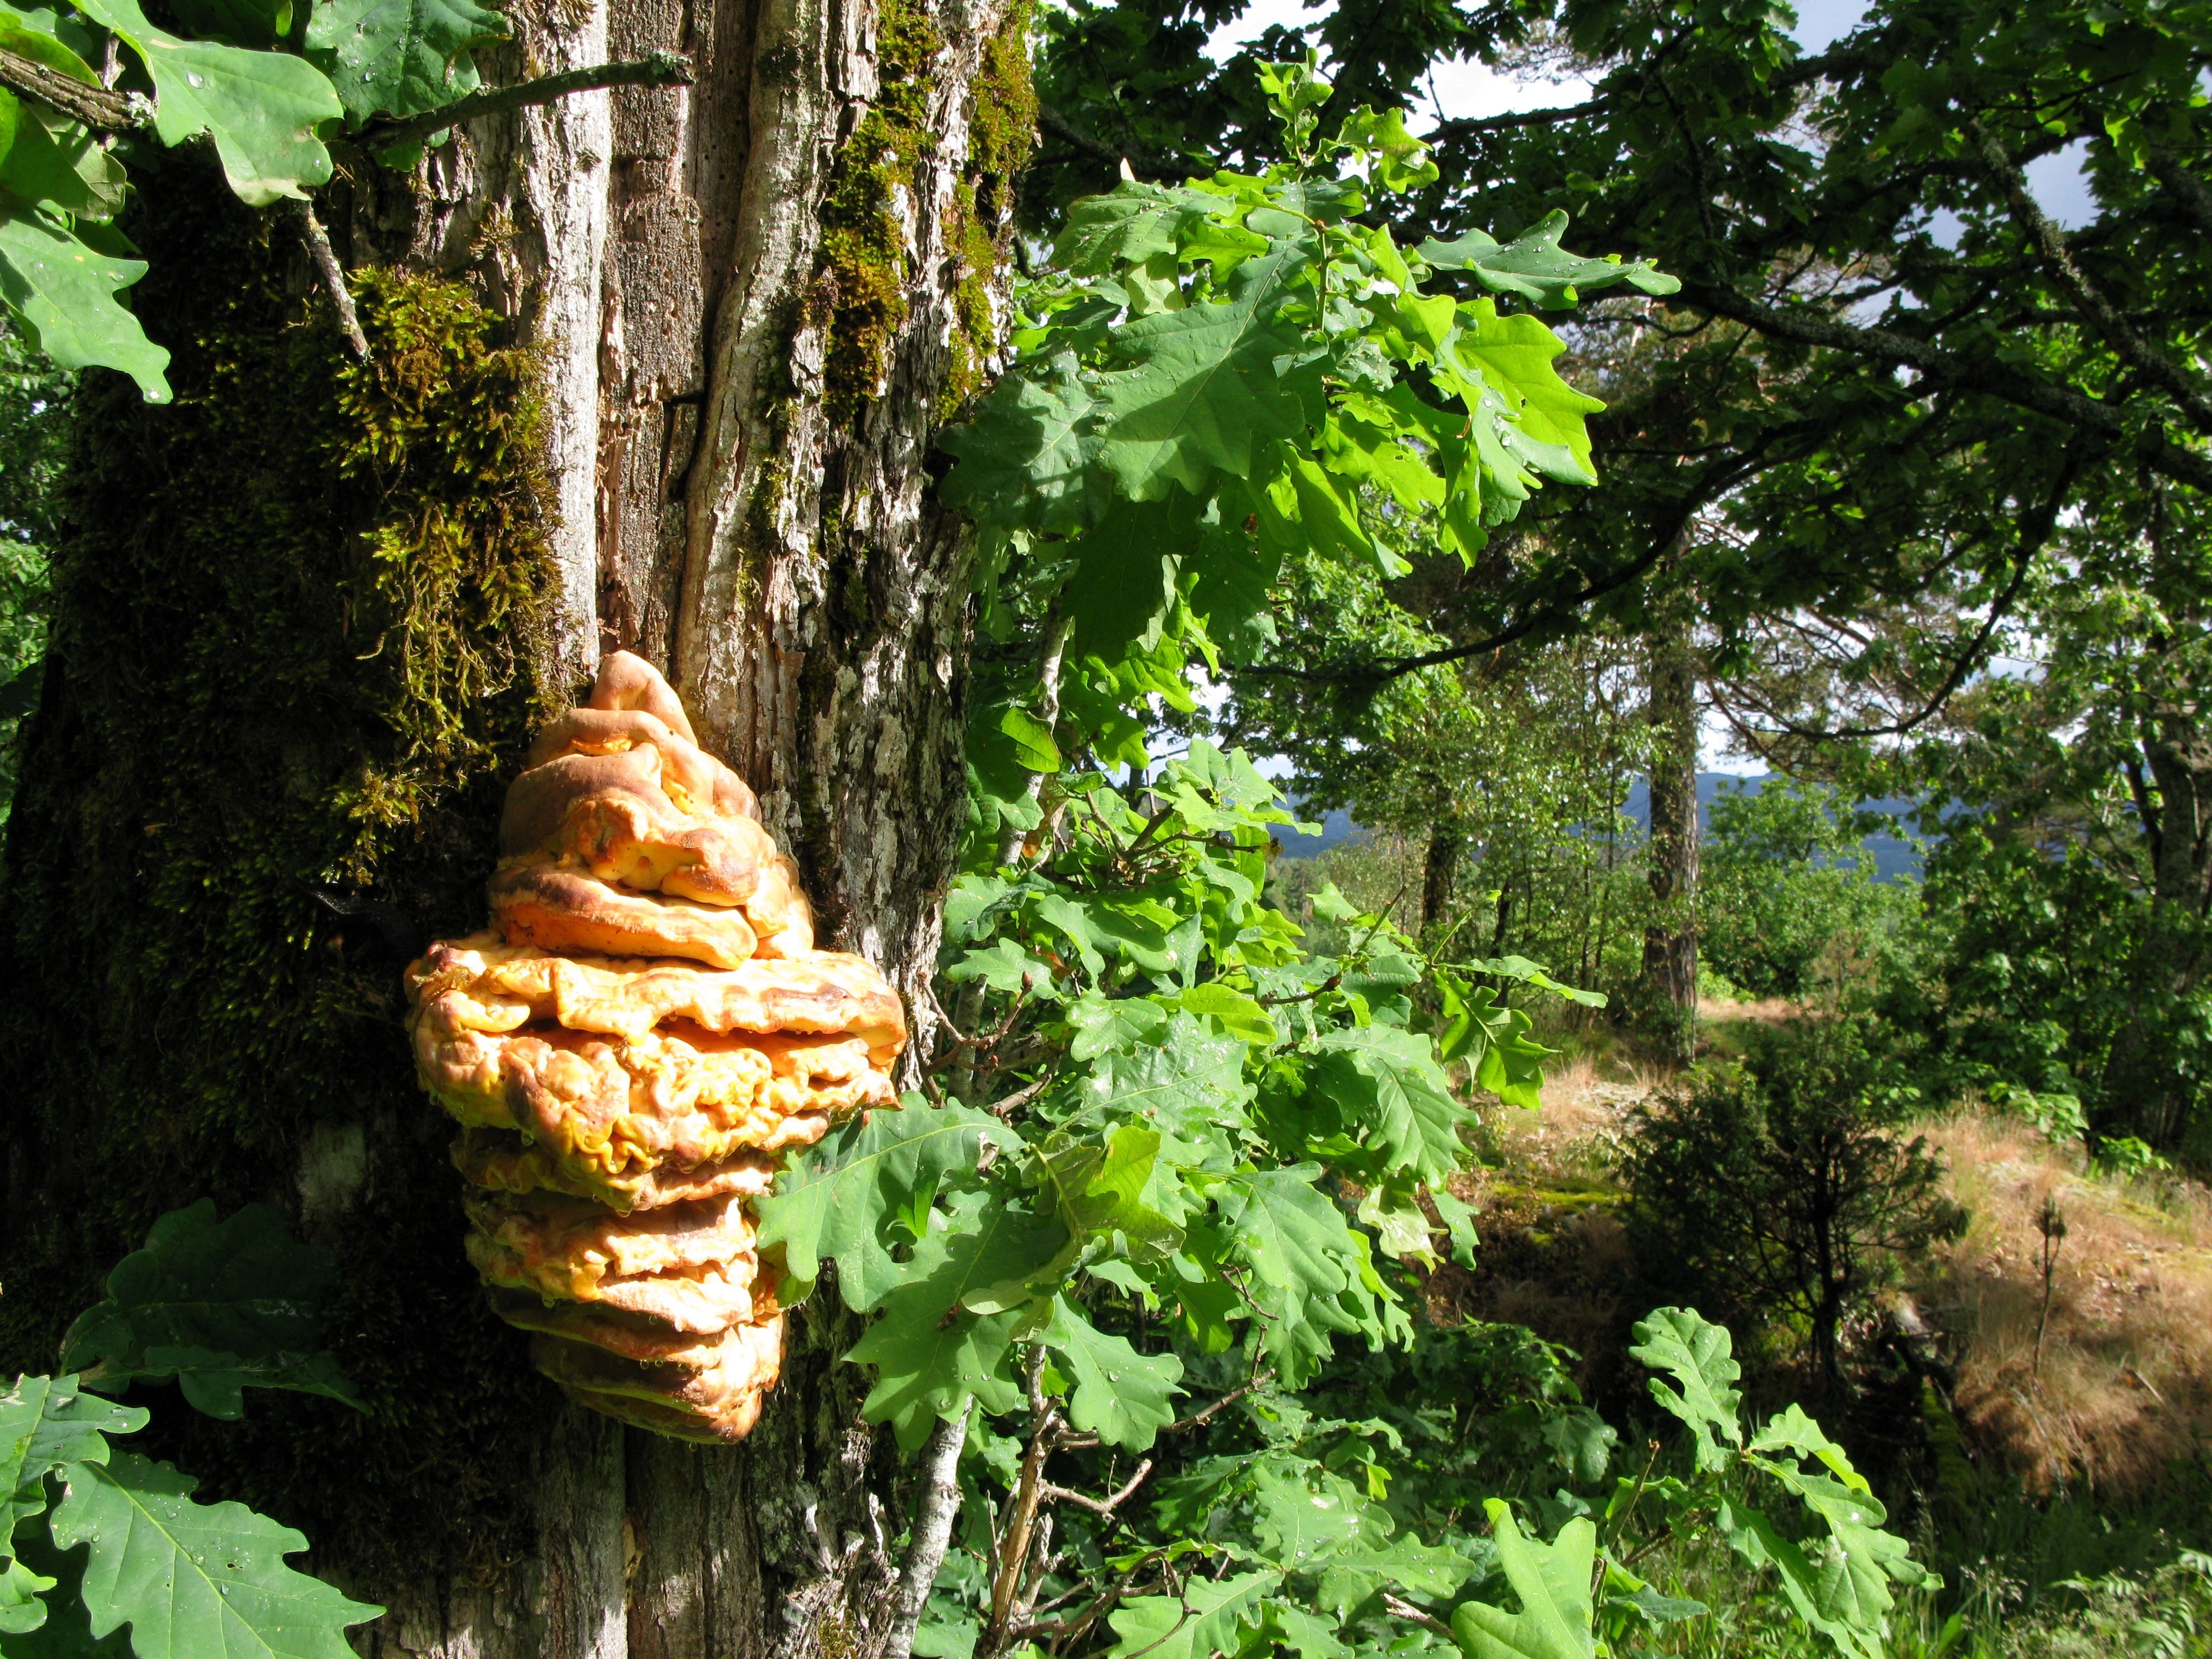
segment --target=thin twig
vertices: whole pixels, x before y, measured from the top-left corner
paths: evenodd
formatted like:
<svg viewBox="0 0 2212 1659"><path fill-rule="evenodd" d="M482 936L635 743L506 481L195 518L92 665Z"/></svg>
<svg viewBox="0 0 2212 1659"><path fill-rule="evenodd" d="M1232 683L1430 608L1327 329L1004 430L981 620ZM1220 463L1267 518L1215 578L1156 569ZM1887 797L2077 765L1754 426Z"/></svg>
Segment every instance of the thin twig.
<svg viewBox="0 0 2212 1659"><path fill-rule="evenodd" d="M1153 1468L1153 1460L1147 1458L1141 1461L1128 1481L1114 1494L1104 1499L1095 1498L1074 1491L1048 1483L1041 1488L1041 1496L1045 1502L1063 1501L1073 1503L1102 1516L1111 1516L1118 1506L1132 1496Z"/></svg>
<svg viewBox="0 0 2212 1659"><path fill-rule="evenodd" d="M688 60L672 53L655 52L641 59L579 67L508 87L488 88L427 113L402 119L370 123L354 137L354 142L371 151L424 138L489 114L551 102L576 93L619 86L664 86L691 83L694 70Z"/></svg>
<svg viewBox="0 0 2212 1659"><path fill-rule="evenodd" d="M372 356L343 270L325 228L309 203L303 201L299 204L301 238L323 283L331 296L339 325L357 359L365 363Z"/></svg>

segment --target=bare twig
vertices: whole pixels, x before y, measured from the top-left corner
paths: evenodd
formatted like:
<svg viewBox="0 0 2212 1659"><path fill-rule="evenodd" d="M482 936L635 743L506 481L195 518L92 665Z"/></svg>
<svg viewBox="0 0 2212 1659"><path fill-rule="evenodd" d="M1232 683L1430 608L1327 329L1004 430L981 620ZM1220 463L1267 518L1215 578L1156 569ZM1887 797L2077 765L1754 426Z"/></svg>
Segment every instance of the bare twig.
<svg viewBox="0 0 2212 1659"><path fill-rule="evenodd" d="M1034 1082L1000 1098L984 1109L992 1115L1004 1118L1047 1090L1057 1080L1056 1073L1048 1073Z"/></svg>
<svg viewBox="0 0 2212 1659"><path fill-rule="evenodd" d="M654 52L641 59L580 67L508 87L488 88L427 113L402 119L370 123L354 137L354 142L372 151L417 140L491 113L551 102L576 93L619 86L660 86L690 84L694 74L690 61L670 52Z"/></svg>
<svg viewBox="0 0 2212 1659"><path fill-rule="evenodd" d="M301 237L321 279L331 297L339 325L356 358L366 363L372 356L343 270L325 229L310 203L303 201L299 205Z"/></svg>
<svg viewBox="0 0 2212 1659"><path fill-rule="evenodd" d="M1043 1393L1044 1344L1032 1344L1027 1366L1027 1390L1032 1414L1031 1433L1015 1484L1012 1506L1000 1536L990 1618L979 1642L979 1650L994 1655L1004 1648L1017 1608L1017 1598L1025 1579L1031 1537L1042 1490L1042 1467L1055 1446L1058 1414Z"/></svg>
<svg viewBox="0 0 2212 1659"><path fill-rule="evenodd" d="M1044 1501L1064 1501L1073 1503L1102 1516L1111 1516L1120 1504L1132 1496L1153 1468L1153 1460L1147 1458L1141 1461L1127 1482L1110 1497L1102 1499L1095 1498L1073 1490L1048 1484L1041 1489Z"/></svg>

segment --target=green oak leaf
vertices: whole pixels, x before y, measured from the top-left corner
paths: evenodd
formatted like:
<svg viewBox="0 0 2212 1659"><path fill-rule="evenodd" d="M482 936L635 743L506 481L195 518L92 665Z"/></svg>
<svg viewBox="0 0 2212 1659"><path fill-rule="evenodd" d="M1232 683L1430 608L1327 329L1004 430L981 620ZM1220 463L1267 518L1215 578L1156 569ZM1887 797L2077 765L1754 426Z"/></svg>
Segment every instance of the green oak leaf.
<svg viewBox="0 0 2212 1659"><path fill-rule="evenodd" d="M81 1391L76 1376L19 1376L13 1385L0 1395L0 1554L4 1554L17 1523L46 1510L45 1478L51 1472L71 1462L103 1462L109 1456L106 1435L135 1432L149 1420L147 1412Z"/></svg>
<svg viewBox="0 0 2212 1659"><path fill-rule="evenodd" d="M1314 252L1310 235L1276 239L1267 252L1241 263L1230 280L1231 297L1139 318L1115 331L1115 355L1126 365L1098 377L1095 388L1102 407L1100 461L1133 500L1160 500L1176 484L1201 498L1210 494L1216 472L1250 477L1258 458L1274 440L1300 440L1320 418L1322 363L1320 349L1277 315L1291 283L1304 271Z"/></svg>
<svg viewBox="0 0 2212 1659"><path fill-rule="evenodd" d="M0 166L0 187L25 201L43 203L78 217L102 221L111 218L123 205L125 176L120 163L83 127L34 100L23 104L14 141Z"/></svg>
<svg viewBox="0 0 2212 1659"><path fill-rule="evenodd" d="M1158 1206L1175 1203L1173 1174L1164 1174L1158 1158L1164 1137L1148 1127L1126 1122L1115 1127L1104 1141L1055 1132L1035 1152L1036 1185L1047 1194L1064 1223L1079 1238L1103 1235L1128 1256L1148 1261L1173 1254L1183 1240L1183 1229Z"/></svg>
<svg viewBox="0 0 2212 1659"><path fill-rule="evenodd" d="M55 1587L58 1579L36 1573L13 1556L0 1561L0 1635L26 1635L40 1628L47 1622L48 1608L41 1595Z"/></svg>
<svg viewBox="0 0 2212 1659"><path fill-rule="evenodd" d="M1477 1267L1476 1254L1480 1241L1474 1221L1474 1208L1441 1185L1431 1187L1430 1196L1444 1224L1449 1238L1451 1260L1459 1266L1472 1272Z"/></svg>
<svg viewBox="0 0 2212 1659"><path fill-rule="evenodd" d="M1222 203L1217 198L1184 188L1174 188L1126 179L1107 193L1084 198L1071 205L1052 253L1054 264L1078 276L1110 276L1123 266L1144 264L1159 255L1176 256L1184 240Z"/></svg>
<svg viewBox="0 0 2212 1659"><path fill-rule="evenodd" d="M1662 295L1679 291L1679 280L1656 271L1649 263L1587 258L1568 253L1559 244L1569 222L1566 213L1555 210L1510 245L1504 245L1477 229L1447 243L1430 239L1417 250L1423 259L1440 269L1466 269L1492 292L1508 294L1555 309L1575 305L1583 293L1624 281L1646 295Z"/></svg>
<svg viewBox="0 0 2212 1659"><path fill-rule="evenodd" d="M327 75L349 118L357 124L379 112L404 118L429 112L475 90L478 78L469 53L477 46L507 38L509 26L502 14L466 0L335 0L318 6L309 23L306 56Z"/></svg>
<svg viewBox="0 0 2212 1659"><path fill-rule="evenodd" d="M1322 1559L1363 1536L1374 1524L1368 1520L1366 1503L1350 1482L1305 1458L1268 1457L1254 1470L1250 1484L1255 1540L1261 1553L1273 1563L1289 1571L1316 1571Z"/></svg>
<svg viewBox="0 0 2212 1659"><path fill-rule="evenodd" d="M167 403L172 396L164 374L171 354L147 338L137 319L115 300L116 293L137 282L148 267L141 261L112 258L95 252L74 235L44 218L13 212L0 216L0 297L33 343L63 369L106 367L131 375L149 403Z"/></svg>
<svg viewBox="0 0 2212 1659"><path fill-rule="evenodd" d="M1184 990L1176 999L1176 1006L1190 1015L1212 1019L1230 1036L1247 1043L1273 1043L1279 1036L1264 1006L1254 998L1218 981L1209 981Z"/></svg>
<svg viewBox="0 0 2212 1659"><path fill-rule="evenodd" d="M1474 1121L1474 1115L1453 1098L1429 1037L1395 1027L1375 1025L1324 1032L1315 1041L1321 1061L1313 1068L1311 1087L1328 1092L1347 1120L1364 1127L1370 1139L1389 1157L1391 1168L1432 1184L1440 1184L1462 1164L1465 1152L1459 1129Z"/></svg>
<svg viewBox="0 0 2212 1659"><path fill-rule="evenodd" d="M1772 1417L1750 1441L1746 1449L1754 1454L1767 1455L1784 1451L1818 1460L1850 1489L1871 1497L1871 1486L1856 1469L1844 1448L1827 1436L1820 1425L1794 1402L1784 1410Z"/></svg>
<svg viewBox="0 0 2212 1659"><path fill-rule="evenodd" d="M1453 1613L1452 1628L1468 1659L1595 1659L1591 1584L1595 1547L1595 1528L1587 1516L1569 1520L1549 1546L1523 1536L1505 1502L1494 1498L1486 1501L1500 1565L1522 1605L1516 1614L1475 1601L1464 1604Z"/></svg>
<svg viewBox="0 0 2212 1659"><path fill-rule="evenodd" d="M1691 1310L1669 1307L1656 1310L1633 1327L1631 1354L1650 1368L1671 1374L1680 1390L1657 1377L1650 1379L1650 1391L1661 1406L1689 1426L1695 1437L1698 1468L1712 1472L1726 1466L1728 1457L1715 1438L1716 1433L1731 1445L1741 1446L1744 1438L1738 1416L1741 1394L1733 1386L1741 1376L1741 1367L1732 1358L1732 1340L1725 1328L1711 1324Z"/></svg>
<svg viewBox="0 0 2212 1659"><path fill-rule="evenodd" d="M1023 1397L1007 1367L1016 1328L1031 1313L1029 1282L1062 1264L1066 1231L1014 1208L991 1194L957 1194L948 1214L917 1247L906 1278L884 1297L882 1314L846 1358L872 1369L877 1379L862 1407L867 1421L891 1423L902 1445L911 1452L925 1443L937 1419L954 1416L972 1395L988 1414L1013 1409Z"/></svg>
<svg viewBox="0 0 2212 1659"><path fill-rule="evenodd" d="M1319 1617L1287 1602L1278 1601L1267 1607L1266 1634L1298 1654L1301 1659L1351 1659L1353 1650L1339 1638L1340 1621Z"/></svg>
<svg viewBox="0 0 2212 1659"><path fill-rule="evenodd" d="M1814 1565L1800 1546L1783 1534L1764 1514L1725 1496L1720 1500L1716 1523L1732 1549L1751 1565L1771 1567L1790 1606L1811 1628L1827 1638L1850 1659L1883 1659L1885 1648L1879 1623L1866 1628L1856 1621L1856 1607L1837 1603L1838 1579L1850 1576L1833 1563L1825 1569Z"/></svg>
<svg viewBox="0 0 2212 1659"><path fill-rule="evenodd" d="M1500 317L1494 301L1486 298L1460 310L1461 326L1451 349L1460 363L1478 368L1486 384L1499 394L1514 419L1515 434L1531 441L1516 442L1513 432L1500 435L1519 459L1560 482L1588 483L1596 482L1585 416L1605 408L1602 401L1577 391L1558 374L1553 361L1565 350L1565 343L1540 320L1525 313Z"/></svg>
<svg viewBox="0 0 2212 1659"><path fill-rule="evenodd" d="M127 1629L118 1627L95 1639L81 1590L88 1553L84 1549L58 1549L46 1527L28 1528L14 1541L17 1558L28 1571L52 1581L52 1588L42 1593L46 1616L33 1631L9 1634L0 1649L8 1659L133 1659Z"/></svg>
<svg viewBox="0 0 2212 1659"><path fill-rule="evenodd" d="M288 1567L282 1558L307 1548L306 1537L234 1502L204 1505L191 1501L196 1480L133 1453L118 1453L106 1465L76 1462L64 1470L65 1494L51 1522L54 1542L63 1549L90 1545L81 1592L95 1638L128 1623L137 1659L351 1659L344 1629L381 1615L382 1607L353 1601L327 1583Z"/></svg>
<svg viewBox="0 0 2212 1659"><path fill-rule="evenodd" d="M1455 1549L1425 1544L1409 1535L1382 1542L1355 1544L1332 1555L1323 1565L1318 1593L1320 1601L1345 1617L1389 1584L1436 1599L1449 1598L1473 1571L1473 1564Z"/></svg>
<svg viewBox="0 0 2212 1659"><path fill-rule="evenodd" d="M315 132L319 124L341 117L344 109L327 78L307 60L282 52L258 51L179 38L152 26L137 0L76 0L83 14L115 31L143 60L156 89L155 130L164 143L173 147L204 132L210 136L233 192L249 205L266 206L285 197L301 198L331 179L331 158Z"/></svg>
<svg viewBox="0 0 2212 1659"><path fill-rule="evenodd" d="M911 1094L897 1111L875 1110L838 1127L816 1146L790 1158L771 1195L757 1201L759 1248L779 1247L784 1253L787 1297L795 1302L811 1291L824 1257L837 1262L840 1295L855 1310L872 1310L908 1272L890 1255L894 1229L912 1195L973 1176L987 1141L1007 1147L1019 1139L994 1117L963 1106L932 1107Z"/></svg>
<svg viewBox="0 0 2212 1659"><path fill-rule="evenodd" d="M1164 1158L1181 1165L1227 1164L1232 1151L1224 1121L1238 1116L1254 1092L1244 1077L1248 1045L1211 1031L1188 1014L1171 1013L1156 1037L1137 1042L1127 1051L1101 1054L1079 1087L1085 1109L1118 1121L1137 1120L1161 1132Z"/></svg>
<svg viewBox="0 0 2212 1659"><path fill-rule="evenodd" d="M1072 1384L1067 1419L1076 1429L1136 1452L1149 1449L1159 1431L1176 1419L1170 1396L1180 1392L1183 1365L1174 1354L1142 1354L1121 1337L1098 1331L1066 1297L1054 1297L1052 1320L1044 1328L1043 1340L1050 1349L1065 1358Z"/></svg>
<svg viewBox="0 0 2212 1659"><path fill-rule="evenodd" d="M1127 1051L1162 1031L1168 1011L1146 997L1109 998L1092 990L1068 1006L1067 1018L1074 1033L1071 1046L1071 1058L1085 1064L1110 1051Z"/></svg>
<svg viewBox="0 0 2212 1659"><path fill-rule="evenodd" d="M108 1298L78 1317L64 1339L63 1360L71 1370L94 1370L103 1387L137 1379L177 1382L189 1403L210 1415L232 1420L242 1414L244 1387L270 1387L321 1395L360 1406L351 1388L321 1342L320 1299L336 1277L337 1263L329 1252L295 1242L282 1213L264 1205L249 1205L220 1223L211 1199L158 1219L144 1248L125 1257L107 1279Z"/></svg>
<svg viewBox="0 0 2212 1659"><path fill-rule="evenodd" d="M1209 532L1200 520L1201 502L1178 490L1164 501L1139 502L1117 498L1076 544L1076 568L1061 592L1061 610L1073 623L1068 648L1078 659L1093 655L1109 662L1157 647L1176 598L1176 579L1184 556L1201 547Z"/></svg>
<svg viewBox="0 0 2212 1659"><path fill-rule="evenodd" d="M945 502L966 511L980 523L1059 532L1074 531L1085 520L1090 466L1097 446L1093 430L1096 400L1079 372L1073 355L1065 353L1041 365L1025 365L1006 376L981 400L971 420L946 430L939 442L959 462L939 487Z"/></svg>
<svg viewBox="0 0 2212 1659"><path fill-rule="evenodd" d="M1278 1571L1235 1573L1219 1579L1207 1579L1194 1572L1184 1581L1182 1596L1146 1596L1126 1599L1107 1619L1118 1639L1105 1659L1206 1659L1213 1654L1237 1656L1246 1645L1244 1626L1258 1625L1284 1575Z"/></svg>

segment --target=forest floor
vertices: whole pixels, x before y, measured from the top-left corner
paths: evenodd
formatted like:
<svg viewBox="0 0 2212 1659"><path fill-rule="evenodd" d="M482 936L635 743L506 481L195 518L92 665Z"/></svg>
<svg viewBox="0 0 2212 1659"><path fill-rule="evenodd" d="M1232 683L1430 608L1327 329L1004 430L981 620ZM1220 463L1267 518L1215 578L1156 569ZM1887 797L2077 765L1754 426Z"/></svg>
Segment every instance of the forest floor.
<svg viewBox="0 0 2212 1659"><path fill-rule="evenodd" d="M1970 1455L1980 1469L2030 1494L2083 1491L2124 1504L2150 1494L2178 1462L2212 1464L2212 1189L2167 1175L2127 1180L2087 1166L2078 1144L2059 1147L2018 1121L1963 1112L1915 1125L1944 1156L1950 1189L1971 1217L1966 1234L1918 1262L1904 1264L1882 1297L1882 1319L1892 1332L1928 1333ZM1668 1086L1668 1073L1604 1050L1565 1057L1547 1080L1541 1109L1496 1114L1487 1161L1462 1194L1480 1208L1483 1253L1475 1274L1440 1273L1431 1295L1477 1317L1523 1323L1583 1355L1583 1382L1595 1401L1620 1397L1628 1328L1665 1284L1665 1264L1639 1259L1622 1219L1627 1200L1616 1170L1636 1110ZM1713 1008L1716 1047L1733 1049L1724 1022L1789 1018L1788 1004ZM2065 1226L2051 1263L2046 1317L2040 1218L2047 1198Z"/></svg>

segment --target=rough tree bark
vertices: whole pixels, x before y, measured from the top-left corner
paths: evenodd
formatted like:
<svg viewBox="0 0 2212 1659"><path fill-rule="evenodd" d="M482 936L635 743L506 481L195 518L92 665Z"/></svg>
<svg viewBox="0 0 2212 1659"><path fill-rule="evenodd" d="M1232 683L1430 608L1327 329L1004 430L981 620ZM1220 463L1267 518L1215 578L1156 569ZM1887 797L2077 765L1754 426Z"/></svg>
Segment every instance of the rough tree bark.
<svg viewBox="0 0 2212 1659"><path fill-rule="evenodd" d="M827 944L866 953L908 994L926 1048L923 982L965 806L959 749L968 631L963 530L934 506L926 465L936 429L988 366L1012 230L1007 178L1034 125L1024 66L1026 6L996 0L522 0L514 43L485 58L494 81L665 50L690 59L690 86L602 91L473 124L404 180L349 164L319 206L347 264L459 277L538 356L553 576L540 673L553 702L582 683L602 648L637 649L670 671L706 741L753 783L769 827L801 862ZM782 1382L752 1437L732 1450L672 1443L567 1408L515 1364L522 1339L477 1319L434 1356L439 1364L504 1366L522 1465L469 1478L514 1482L517 1522L496 1550L398 1576L334 1544L320 1564L390 1612L360 1635L368 1654L563 1659L860 1659L878 1650L898 1609L892 1541L905 1522L890 1443L860 1422L858 1378L836 1364L855 1334L826 1292L793 1322ZM287 1146L297 1166L241 1178L235 1146L207 1187L287 1202L323 1237L372 1256L381 1144L434 1138L434 1109L385 1074ZM95 661L75 659L65 593L33 767L9 857L26 870L59 868L70 836L66 779L119 702L103 703ZM56 1038L40 1073L48 1103L5 1121L9 1196L24 1202L0 1232L9 1266L52 1257L60 1182L59 1098L77 1065ZM155 454L224 390L218 365L172 410L88 416ZM131 543L169 572L197 556L151 507ZM393 1407L369 1431L376 1455L413 1462L404 1412ZM129 879L125 841L82 875ZM57 970L95 986L110 964L89 959ZM477 819L496 811L495 779L468 798ZM176 1202L196 1196L193 1169L167 1172ZM51 880L23 898L56 926ZM441 1191L430 1212L459 1220Z"/></svg>
<svg viewBox="0 0 2212 1659"><path fill-rule="evenodd" d="M1698 736L1697 665L1686 625L1656 631L1650 641L1647 672L1648 713L1655 744L1649 773L1650 852L1649 881L1655 908L1654 922L1646 929L1643 963L1643 984L1656 1009L1667 1011L1678 1021L1686 1043L1693 1027L1697 993L1697 899L1699 846L1699 819L1697 785Z"/></svg>

